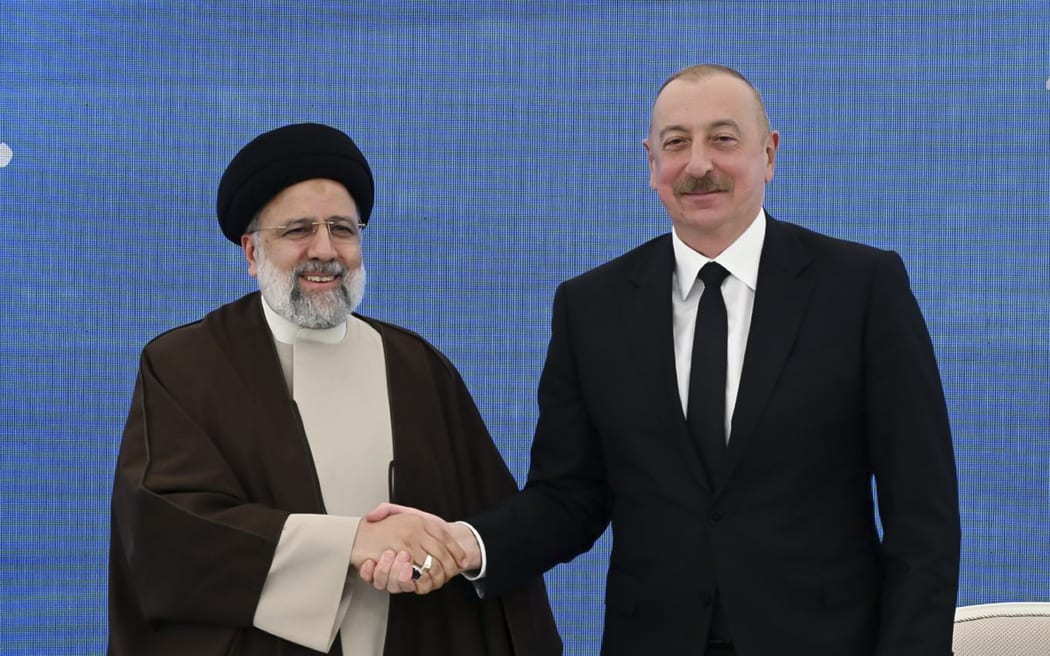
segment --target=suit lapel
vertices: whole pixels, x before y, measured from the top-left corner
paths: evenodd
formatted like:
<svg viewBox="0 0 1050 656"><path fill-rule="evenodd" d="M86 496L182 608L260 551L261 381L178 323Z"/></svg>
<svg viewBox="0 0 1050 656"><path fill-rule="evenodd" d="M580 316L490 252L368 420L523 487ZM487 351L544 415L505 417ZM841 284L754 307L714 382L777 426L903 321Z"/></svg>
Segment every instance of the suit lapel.
<svg viewBox="0 0 1050 656"><path fill-rule="evenodd" d="M670 427L668 438L681 444L681 448L675 451L683 454L689 469L704 488L711 489L694 441L689 434L681 406L677 383L673 331L672 284L674 258L671 237L667 235L654 243L627 278L622 299L622 312L626 331L627 351L634 360L634 370L640 373L636 387L639 391L639 407L656 416L670 418L665 424Z"/></svg>
<svg viewBox="0 0 1050 656"><path fill-rule="evenodd" d="M794 344L813 287L813 278L808 268L811 259L801 244L778 222L768 216L767 230L760 261L756 295L741 376L741 381L734 410L728 452L726 482L730 479L753 437L761 414L767 403Z"/></svg>

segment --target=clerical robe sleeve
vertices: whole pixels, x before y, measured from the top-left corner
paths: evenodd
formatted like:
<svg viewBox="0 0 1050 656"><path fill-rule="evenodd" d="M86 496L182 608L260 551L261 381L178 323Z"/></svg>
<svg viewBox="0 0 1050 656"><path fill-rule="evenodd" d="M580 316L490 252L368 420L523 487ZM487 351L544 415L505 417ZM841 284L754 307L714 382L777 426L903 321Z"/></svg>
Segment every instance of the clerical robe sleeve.
<svg viewBox="0 0 1050 656"><path fill-rule="evenodd" d="M360 518L310 514L293 514L288 517L281 534L270 569L265 581L253 621L255 627L282 638L321 652L329 651L349 608L352 587L347 580L351 550Z"/></svg>
<svg viewBox="0 0 1050 656"><path fill-rule="evenodd" d="M247 459L234 453L234 445L214 429L219 412L208 408L177 373L166 379L155 371L147 351L143 356L117 464L112 502L114 527L122 555L115 575L128 579L136 594L140 613L147 621L196 622L228 626L250 627L288 512L258 501L248 493L244 467L234 467L233 462Z"/></svg>

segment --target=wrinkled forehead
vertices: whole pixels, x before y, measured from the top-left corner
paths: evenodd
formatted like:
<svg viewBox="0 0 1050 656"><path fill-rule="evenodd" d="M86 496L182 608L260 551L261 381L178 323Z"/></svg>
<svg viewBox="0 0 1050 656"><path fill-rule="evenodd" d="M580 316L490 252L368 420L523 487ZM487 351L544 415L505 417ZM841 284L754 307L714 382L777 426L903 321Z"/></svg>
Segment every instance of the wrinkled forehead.
<svg viewBox="0 0 1050 656"><path fill-rule="evenodd" d="M653 104L650 127L650 137L672 124L692 125L701 124L712 124L730 121L743 126L757 126L760 133L769 132L769 126L760 96L755 89L740 79L721 73L710 73L699 77L682 77L671 81L661 90Z"/></svg>
<svg viewBox="0 0 1050 656"><path fill-rule="evenodd" d="M312 178L291 185L282 189L262 206L257 216L263 217L273 215L294 214L296 218L310 218L316 220L330 218L326 216L314 216L318 212L357 217L358 213L356 200L345 185L338 181L327 178Z"/></svg>

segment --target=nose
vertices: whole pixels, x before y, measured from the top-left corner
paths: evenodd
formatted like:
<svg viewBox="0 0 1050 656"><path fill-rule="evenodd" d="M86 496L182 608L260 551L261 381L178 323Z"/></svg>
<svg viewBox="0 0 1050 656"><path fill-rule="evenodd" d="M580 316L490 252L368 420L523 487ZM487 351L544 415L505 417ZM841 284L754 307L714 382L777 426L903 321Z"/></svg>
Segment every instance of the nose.
<svg viewBox="0 0 1050 656"><path fill-rule="evenodd" d="M699 140L693 144L690 153L690 158L685 169L686 173L696 178L703 177L712 170L713 166L705 144Z"/></svg>
<svg viewBox="0 0 1050 656"><path fill-rule="evenodd" d="M326 224L318 226L309 245L308 254L311 258L316 258L325 261L332 259L336 256L337 252L331 237L329 226Z"/></svg>

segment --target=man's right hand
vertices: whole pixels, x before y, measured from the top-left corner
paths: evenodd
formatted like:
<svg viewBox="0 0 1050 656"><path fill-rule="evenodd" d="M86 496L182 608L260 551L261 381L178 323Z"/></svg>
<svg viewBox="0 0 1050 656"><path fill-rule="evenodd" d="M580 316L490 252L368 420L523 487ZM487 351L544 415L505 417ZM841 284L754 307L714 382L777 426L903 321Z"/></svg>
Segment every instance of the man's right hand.
<svg viewBox="0 0 1050 656"><path fill-rule="evenodd" d="M467 554L446 523L437 516L404 512L380 514L375 510L360 522L350 558L351 565L356 568L363 579L371 582L376 589L385 589L390 592L413 592L425 594L440 587L463 569L459 563L467 561ZM412 564L422 565L429 554L432 566L415 581L411 579Z"/></svg>

